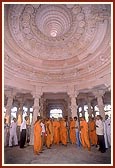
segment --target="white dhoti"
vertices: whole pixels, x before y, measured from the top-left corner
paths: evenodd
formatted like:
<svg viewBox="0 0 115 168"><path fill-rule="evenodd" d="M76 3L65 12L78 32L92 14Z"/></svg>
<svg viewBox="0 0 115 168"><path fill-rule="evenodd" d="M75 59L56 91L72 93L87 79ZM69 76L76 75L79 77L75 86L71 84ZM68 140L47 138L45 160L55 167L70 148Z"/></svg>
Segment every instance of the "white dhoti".
<svg viewBox="0 0 115 168"><path fill-rule="evenodd" d="M10 127L10 133L9 142L9 146L13 146L13 141L14 143L14 145L18 145L17 135L16 130L17 124L14 122L13 122Z"/></svg>

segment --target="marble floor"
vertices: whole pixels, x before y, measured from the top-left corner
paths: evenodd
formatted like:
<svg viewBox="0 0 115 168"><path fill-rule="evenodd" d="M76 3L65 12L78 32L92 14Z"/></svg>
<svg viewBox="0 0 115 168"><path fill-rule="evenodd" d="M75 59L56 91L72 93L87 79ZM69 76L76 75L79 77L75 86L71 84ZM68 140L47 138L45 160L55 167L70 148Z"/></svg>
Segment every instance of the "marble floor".
<svg viewBox="0 0 115 168"><path fill-rule="evenodd" d="M33 146L27 146L24 148L22 149L18 147L20 146L12 147L5 147L4 150L4 163L5 165L10 164L30 164L41 164L47 165L50 164L60 164L58 165L68 164L72 165L77 164L75 165L84 164L82 165L89 164L101 164L105 165L107 164L111 164L111 149L107 149L106 153L102 153L94 146L91 147L91 151L89 151L86 149L76 147L76 145L71 145L73 144L68 143L67 147L62 145L62 144L57 145L53 145L51 149L47 149L45 146L42 154L38 155L34 155L33 150Z"/></svg>

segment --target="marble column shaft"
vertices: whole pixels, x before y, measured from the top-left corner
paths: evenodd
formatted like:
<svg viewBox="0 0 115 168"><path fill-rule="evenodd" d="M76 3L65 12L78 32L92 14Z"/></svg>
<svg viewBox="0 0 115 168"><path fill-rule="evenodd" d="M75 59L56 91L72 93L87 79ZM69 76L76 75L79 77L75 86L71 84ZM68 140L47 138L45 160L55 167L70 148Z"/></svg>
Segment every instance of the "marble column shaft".
<svg viewBox="0 0 115 168"><path fill-rule="evenodd" d="M99 113L102 117L104 121L105 119L105 114L103 101L102 96L104 95L105 91L101 90L97 90L99 91L95 91L94 94L97 99L98 106L99 110Z"/></svg>
<svg viewBox="0 0 115 168"><path fill-rule="evenodd" d="M72 118L76 116L78 117L77 112L77 106L76 101L76 97L72 95L71 97L70 95L71 101L71 108Z"/></svg>
<svg viewBox="0 0 115 168"><path fill-rule="evenodd" d="M99 110L99 113L102 117L104 121L105 119L105 114L103 101L102 96L98 96L97 98Z"/></svg>
<svg viewBox="0 0 115 168"><path fill-rule="evenodd" d="M17 119L18 126L20 126L23 120L23 102L20 102L20 105L18 110Z"/></svg>
<svg viewBox="0 0 115 168"><path fill-rule="evenodd" d="M37 119L37 116L41 114L39 112L40 106L39 108L40 95L37 95L37 93L34 97L34 102L33 111L33 115L31 127L30 139L30 143L28 144L33 145L34 143L34 124Z"/></svg>
<svg viewBox="0 0 115 168"><path fill-rule="evenodd" d="M91 105L91 100L93 99L88 98L87 101L88 108L88 112L89 116L92 116L92 112Z"/></svg>
<svg viewBox="0 0 115 168"><path fill-rule="evenodd" d="M6 113L5 118L8 120L6 121L9 125L11 121L11 111L13 100L13 96L8 96L8 101L6 107Z"/></svg>

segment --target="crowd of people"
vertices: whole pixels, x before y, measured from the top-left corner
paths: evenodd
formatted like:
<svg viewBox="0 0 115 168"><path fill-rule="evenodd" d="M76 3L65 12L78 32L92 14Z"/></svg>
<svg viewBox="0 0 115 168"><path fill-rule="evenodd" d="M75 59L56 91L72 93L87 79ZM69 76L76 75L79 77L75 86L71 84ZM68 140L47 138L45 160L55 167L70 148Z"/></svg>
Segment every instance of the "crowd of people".
<svg viewBox="0 0 115 168"><path fill-rule="evenodd" d="M76 144L76 147L81 147L90 151L92 146L98 147L98 150L103 153L106 152L107 148L111 147L111 120L107 114L105 117L105 121L103 121L101 116L97 114L96 118L89 116L89 120L90 121L86 122L85 117L79 117L79 119L76 115L74 118L70 117L71 118L66 117L57 119L55 118L42 118L41 116L37 116L37 118L33 126L34 130L34 142L33 146L34 154L37 155L43 152L45 146L49 149L51 148L53 144L58 145L58 144L62 144L63 146L67 147L68 143L75 144ZM17 125L16 118L13 118L13 121L9 127L6 123L5 119L4 126L4 144L6 147L6 130L9 129L9 145L10 147L19 145L21 149L25 147L25 143L30 141L30 138L28 141L27 130L27 124L28 116L26 116L20 127L20 142L18 143L17 135L16 131Z"/></svg>

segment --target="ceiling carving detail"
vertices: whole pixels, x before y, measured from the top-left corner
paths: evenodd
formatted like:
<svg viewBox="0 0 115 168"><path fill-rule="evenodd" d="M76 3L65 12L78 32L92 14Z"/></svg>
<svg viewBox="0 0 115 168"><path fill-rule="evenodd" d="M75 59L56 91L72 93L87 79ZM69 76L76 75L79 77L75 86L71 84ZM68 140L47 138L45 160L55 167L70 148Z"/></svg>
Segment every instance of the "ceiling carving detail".
<svg viewBox="0 0 115 168"><path fill-rule="evenodd" d="M68 5L46 5L48 4L40 5L26 5L11 5L9 11L9 15L8 19L11 33L17 44L26 52L31 55L41 59L54 60L61 60L74 57L75 56L80 55L83 51L88 49L93 42L97 34L98 28L100 23L102 23L110 17L110 10L108 5Z"/></svg>

